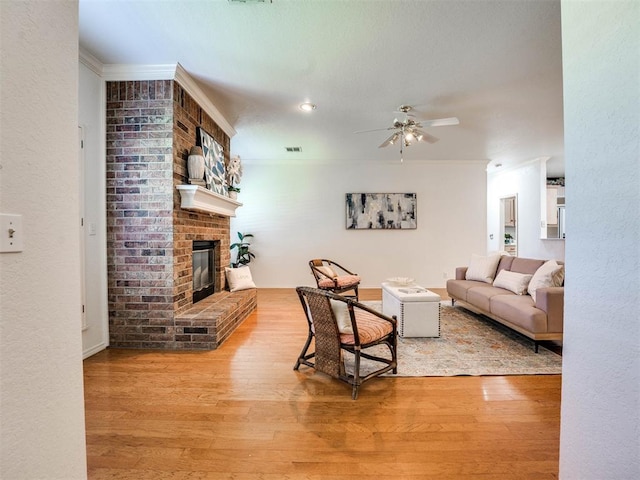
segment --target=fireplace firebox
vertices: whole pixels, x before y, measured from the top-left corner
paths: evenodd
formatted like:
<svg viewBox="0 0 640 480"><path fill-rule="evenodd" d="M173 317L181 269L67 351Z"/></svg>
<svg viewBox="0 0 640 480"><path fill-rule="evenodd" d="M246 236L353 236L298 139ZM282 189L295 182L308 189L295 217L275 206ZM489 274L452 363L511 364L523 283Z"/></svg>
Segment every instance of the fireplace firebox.
<svg viewBox="0 0 640 480"><path fill-rule="evenodd" d="M216 249L219 248L219 241L213 241L193 240L192 262L193 268L193 304L213 294L216 290Z"/></svg>

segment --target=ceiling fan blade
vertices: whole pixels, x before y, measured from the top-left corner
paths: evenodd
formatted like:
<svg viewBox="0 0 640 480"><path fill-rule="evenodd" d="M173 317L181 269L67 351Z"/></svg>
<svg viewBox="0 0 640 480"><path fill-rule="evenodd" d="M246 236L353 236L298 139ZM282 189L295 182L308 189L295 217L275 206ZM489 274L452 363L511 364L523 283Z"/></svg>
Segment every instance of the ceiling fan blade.
<svg viewBox="0 0 640 480"><path fill-rule="evenodd" d="M396 127L389 127L385 128L382 128L366 130L356 131L355 130L354 134L364 133L371 132L379 131L390 130L394 129Z"/></svg>
<svg viewBox="0 0 640 480"><path fill-rule="evenodd" d="M394 133L384 141L378 148L383 148L388 146L394 143L400 135L399 131Z"/></svg>
<svg viewBox="0 0 640 480"><path fill-rule="evenodd" d="M457 125L460 123L458 117L448 117L450 118L445 118L429 120L421 120L417 122L424 128L429 127Z"/></svg>
<svg viewBox="0 0 640 480"><path fill-rule="evenodd" d="M416 136L419 140L420 141L424 141L432 144L438 141L440 139L436 137L425 132L421 130L416 130Z"/></svg>

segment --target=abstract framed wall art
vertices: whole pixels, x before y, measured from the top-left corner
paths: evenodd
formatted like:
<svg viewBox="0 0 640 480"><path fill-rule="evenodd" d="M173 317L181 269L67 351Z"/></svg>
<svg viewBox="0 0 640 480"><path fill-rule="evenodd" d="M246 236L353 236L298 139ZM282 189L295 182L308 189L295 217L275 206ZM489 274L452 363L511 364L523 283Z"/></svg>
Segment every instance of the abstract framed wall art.
<svg viewBox="0 0 640 480"><path fill-rule="evenodd" d="M205 164L205 179L208 189L221 195L228 196L228 188L226 178L224 155L223 147L208 133L202 127L197 127L197 144L202 147Z"/></svg>
<svg viewBox="0 0 640 480"><path fill-rule="evenodd" d="M417 193L346 193L346 229L417 229Z"/></svg>

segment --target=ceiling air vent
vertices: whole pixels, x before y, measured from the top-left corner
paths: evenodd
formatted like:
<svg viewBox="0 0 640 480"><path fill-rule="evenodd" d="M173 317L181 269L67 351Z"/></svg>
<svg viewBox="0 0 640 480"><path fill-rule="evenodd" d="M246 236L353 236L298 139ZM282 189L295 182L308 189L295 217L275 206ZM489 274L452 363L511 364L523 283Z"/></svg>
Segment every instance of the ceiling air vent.
<svg viewBox="0 0 640 480"><path fill-rule="evenodd" d="M289 152L301 152L301 147L285 147L286 151Z"/></svg>
<svg viewBox="0 0 640 480"><path fill-rule="evenodd" d="M240 4L259 3L272 3L272 0L227 0L229 1L229 3L236 4Z"/></svg>

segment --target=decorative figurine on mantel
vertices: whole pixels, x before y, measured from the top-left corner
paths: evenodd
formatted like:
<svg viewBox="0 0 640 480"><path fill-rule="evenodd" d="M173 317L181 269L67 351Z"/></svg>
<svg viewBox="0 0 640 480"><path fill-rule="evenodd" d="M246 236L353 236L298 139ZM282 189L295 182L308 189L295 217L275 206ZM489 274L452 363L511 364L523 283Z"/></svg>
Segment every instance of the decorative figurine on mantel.
<svg viewBox="0 0 640 480"><path fill-rule="evenodd" d="M237 195L240 191L240 188L235 185L239 184L242 176L243 170L241 161L240 156L235 156L230 159L227 170L228 187L229 197L233 199L237 199Z"/></svg>
<svg viewBox="0 0 640 480"><path fill-rule="evenodd" d="M193 146L190 151L187 161L187 167L189 178L189 183L200 186L206 187L206 183L204 179L205 167L205 162L202 147L198 146Z"/></svg>

